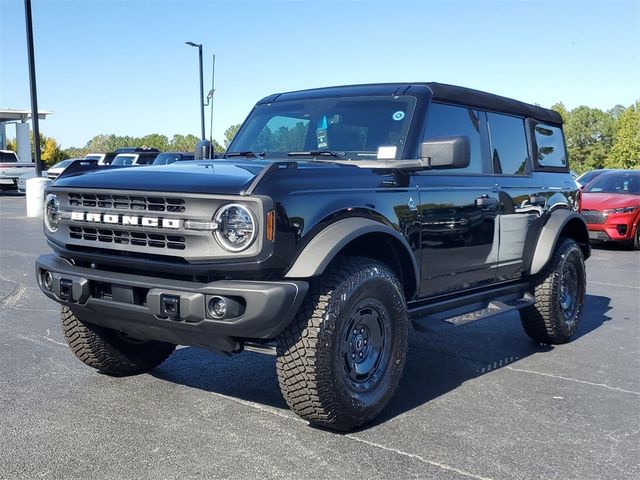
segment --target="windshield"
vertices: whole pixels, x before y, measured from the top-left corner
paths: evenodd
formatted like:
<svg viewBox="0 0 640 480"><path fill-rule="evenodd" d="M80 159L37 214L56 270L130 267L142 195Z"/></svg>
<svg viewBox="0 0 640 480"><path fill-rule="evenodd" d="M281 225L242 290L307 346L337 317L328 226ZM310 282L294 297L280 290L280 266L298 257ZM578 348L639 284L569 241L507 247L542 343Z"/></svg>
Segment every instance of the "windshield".
<svg viewBox="0 0 640 480"><path fill-rule="evenodd" d="M162 165L174 163L174 162L189 159L187 156L181 153L160 153L153 162L153 165ZM192 155L190 159L193 159Z"/></svg>
<svg viewBox="0 0 640 480"><path fill-rule="evenodd" d="M226 153L255 152L265 156L282 156L287 154L309 152L313 157L319 152L335 152L338 157L344 159L401 159L415 105L415 98L410 96L377 96L373 97L349 97L300 100L258 105L243 125Z"/></svg>
<svg viewBox="0 0 640 480"><path fill-rule="evenodd" d="M135 155L116 155L112 162L112 165L132 165L136 157Z"/></svg>
<svg viewBox="0 0 640 480"><path fill-rule="evenodd" d="M617 172L603 173L590 183L584 191L588 193L626 194L631 194L640 195L640 171L634 172Z"/></svg>
<svg viewBox="0 0 640 480"><path fill-rule="evenodd" d="M17 157L15 153L13 152L8 152L0 151L0 163L18 162L17 161Z"/></svg>
<svg viewBox="0 0 640 480"><path fill-rule="evenodd" d="M52 166L51 169L65 168L75 160L73 159L67 159L69 160L64 160Z"/></svg>

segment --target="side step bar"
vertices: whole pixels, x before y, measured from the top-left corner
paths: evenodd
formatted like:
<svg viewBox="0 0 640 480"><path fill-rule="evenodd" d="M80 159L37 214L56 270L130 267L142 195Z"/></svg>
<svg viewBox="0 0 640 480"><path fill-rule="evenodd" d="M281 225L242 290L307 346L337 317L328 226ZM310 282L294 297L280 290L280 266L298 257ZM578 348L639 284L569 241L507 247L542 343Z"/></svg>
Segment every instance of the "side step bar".
<svg viewBox="0 0 640 480"><path fill-rule="evenodd" d="M531 287L527 284L517 283L472 293L461 297L460 296L438 300L429 303L409 306L414 328L419 331L432 331L433 327L442 321L458 326L512 311L516 311L534 304L535 300L534 296L526 290Z"/></svg>

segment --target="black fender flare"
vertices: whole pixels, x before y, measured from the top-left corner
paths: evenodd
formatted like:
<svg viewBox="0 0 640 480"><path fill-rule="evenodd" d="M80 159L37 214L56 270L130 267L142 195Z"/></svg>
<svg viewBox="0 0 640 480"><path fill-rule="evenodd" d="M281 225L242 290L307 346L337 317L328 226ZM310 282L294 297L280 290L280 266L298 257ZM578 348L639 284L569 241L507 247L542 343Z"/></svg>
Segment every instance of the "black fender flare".
<svg viewBox="0 0 640 480"><path fill-rule="evenodd" d="M420 283L420 272L413 252L407 241L399 232L384 224L371 219L360 217L352 217L339 220L325 228L309 241L286 274L284 278L307 278L317 276L323 273L326 268L333 259L344 247L357 238L370 233L379 233L388 235L396 240L405 248L407 256L411 259L416 288Z"/></svg>
<svg viewBox="0 0 640 480"><path fill-rule="evenodd" d="M574 211L566 209L558 209L551 212L548 220L542 228L537 243L531 262L530 274L533 275L540 273L552 256L560 237L564 235L575 239L579 244L583 251L585 259L590 256L589 236L587 226L585 221L581 215Z"/></svg>

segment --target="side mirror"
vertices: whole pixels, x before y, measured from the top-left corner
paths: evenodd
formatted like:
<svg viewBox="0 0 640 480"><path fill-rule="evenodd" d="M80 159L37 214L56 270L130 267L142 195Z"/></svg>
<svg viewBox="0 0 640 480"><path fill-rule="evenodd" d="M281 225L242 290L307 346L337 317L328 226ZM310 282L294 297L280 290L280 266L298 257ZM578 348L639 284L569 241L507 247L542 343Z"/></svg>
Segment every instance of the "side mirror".
<svg viewBox="0 0 640 480"><path fill-rule="evenodd" d="M470 142L467 136L462 135L460 136L434 138L420 144L420 160L426 166L434 168L464 168L470 165Z"/></svg>

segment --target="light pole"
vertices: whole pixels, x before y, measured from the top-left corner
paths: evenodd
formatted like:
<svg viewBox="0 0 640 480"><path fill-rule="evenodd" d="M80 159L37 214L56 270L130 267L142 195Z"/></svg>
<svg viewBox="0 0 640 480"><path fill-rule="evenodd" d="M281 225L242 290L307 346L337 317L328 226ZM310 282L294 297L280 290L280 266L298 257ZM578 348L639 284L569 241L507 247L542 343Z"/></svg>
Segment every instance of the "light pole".
<svg viewBox="0 0 640 480"><path fill-rule="evenodd" d="M34 47L32 21L31 0L24 0L25 10L26 28L28 52L28 58L30 85L31 107L32 113L31 117L32 121L34 136L34 141L35 167L37 177L39 178L41 174L41 156L39 130L39 117L37 99L36 76L35 68ZM203 133L204 135L204 126Z"/></svg>
<svg viewBox="0 0 640 480"><path fill-rule="evenodd" d="M206 140L205 133L204 107L204 95L203 72L202 47L202 44L198 44L191 42L185 42L187 46L198 47L199 53L199 63L200 85L200 102L201 124L201 140Z"/></svg>

